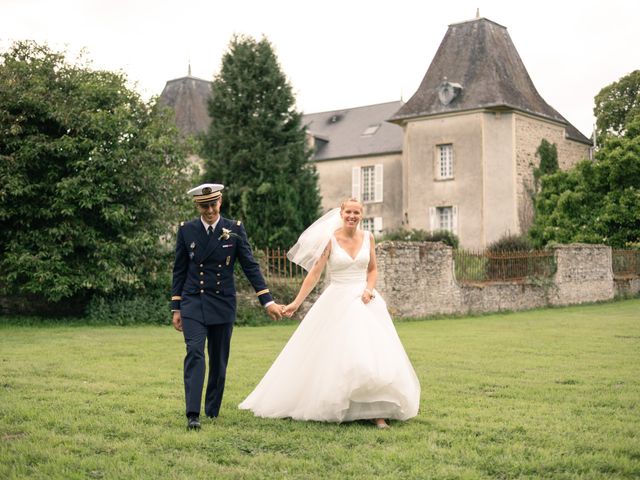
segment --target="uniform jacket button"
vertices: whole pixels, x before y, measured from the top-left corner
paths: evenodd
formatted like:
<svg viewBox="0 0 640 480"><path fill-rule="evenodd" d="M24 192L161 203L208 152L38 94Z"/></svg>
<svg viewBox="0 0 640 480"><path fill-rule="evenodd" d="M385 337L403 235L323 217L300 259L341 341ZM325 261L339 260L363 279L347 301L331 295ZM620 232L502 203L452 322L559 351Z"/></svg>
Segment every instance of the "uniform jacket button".
<svg viewBox="0 0 640 480"><path fill-rule="evenodd" d="M217 290L216 293L217 294L221 293Z"/></svg>
<svg viewBox="0 0 640 480"><path fill-rule="evenodd" d="M201 280L200 283L202 286L204 283L204 281Z"/></svg>
<svg viewBox="0 0 640 480"><path fill-rule="evenodd" d="M200 272L201 277L203 274L204 276L204 272Z"/></svg>
<svg viewBox="0 0 640 480"><path fill-rule="evenodd" d="M200 293L204 293L204 290L202 289L201 288Z"/></svg>
<svg viewBox="0 0 640 480"><path fill-rule="evenodd" d="M198 265L202 268L203 266L203 264Z"/></svg>
<svg viewBox="0 0 640 480"><path fill-rule="evenodd" d="M217 266L220 268L222 268L222 265L220 264Z"/></svg>
<svg viewBox="0 0 640 480"><path fill-rule="evenodd" d="M215 284L220 285L221 282L219 281Z"/></svg>

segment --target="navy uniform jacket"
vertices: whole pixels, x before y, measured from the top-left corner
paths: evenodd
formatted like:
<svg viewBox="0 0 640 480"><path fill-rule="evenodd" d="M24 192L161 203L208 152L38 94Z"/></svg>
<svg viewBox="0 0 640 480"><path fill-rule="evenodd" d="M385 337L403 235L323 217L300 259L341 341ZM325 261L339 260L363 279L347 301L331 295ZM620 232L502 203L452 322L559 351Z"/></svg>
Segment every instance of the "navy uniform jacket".
<svg viewBox="0 0 640 480"><path fill-rule="evenodd" d="M180 310L182 318L193 319L207 325L229 323L234 321L236 316L236 292L233 273L235 261L238 260L247 278L252 285L262 305L273 300L260 271L258 262L253 257L246 233L240 221L234 221L221 217L213 233L208 236L200 218L181 224L178 231L173 276L171 310ZM229 230L229 234L224 235L223 228Z"/></svg>

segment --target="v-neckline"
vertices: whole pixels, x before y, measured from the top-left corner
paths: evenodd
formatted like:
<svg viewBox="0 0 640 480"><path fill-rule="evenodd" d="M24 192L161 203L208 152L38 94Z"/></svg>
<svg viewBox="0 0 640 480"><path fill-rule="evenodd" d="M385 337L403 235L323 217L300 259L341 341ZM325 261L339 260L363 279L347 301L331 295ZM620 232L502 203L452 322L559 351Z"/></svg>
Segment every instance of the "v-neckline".
<svg viewBox="0 0 640 480"><path fill-rule="evenodd" d="M353 257L348 253L344 247L342 247L337 239L337 238L334 233L333 237L335 240L335 242L340 249L350 258L352 262L355 262L363 247L365 242L365 237L363 233L363 239L360 246L357 251L355 255L355 257Z"/></svg>

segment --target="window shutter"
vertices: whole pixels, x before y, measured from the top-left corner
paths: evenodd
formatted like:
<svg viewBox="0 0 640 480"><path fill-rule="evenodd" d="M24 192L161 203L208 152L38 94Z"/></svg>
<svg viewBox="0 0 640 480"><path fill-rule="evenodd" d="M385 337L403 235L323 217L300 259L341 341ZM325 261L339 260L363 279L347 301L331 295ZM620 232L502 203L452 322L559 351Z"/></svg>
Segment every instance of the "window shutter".
<svg viewBox="0 0 640 480"><path fill-rule="evenodd" d="M458 207L453 205L452 210L452 230L457 236L458 216Z"/></svg>
<svg viewBox="0 0 640 480"><path fill-rule="evenodd" d="M360 191L361 185L360 174L361 170L360 167L352 167L352 192L351 194L354 199L360 200Z"/></svg>
<svg viewBox="0 0 640 480"><path fill-rule="evenodd" d="M374 177L375 181L375 202L383 202L383 165L378 163L375 167L375 173Z"/></svg>
<svg viewBox="0 0 640 480"><path fill-rule="evenodd" d="M379 234L382 232L383 228L383 226L382 217L374 217L374 234Z"/></svg>
<svg viewBox="0 0 640 480"><path fill-rule="evenodd" d="M437 228L437 224L436 209L435 207L431 207L429 208L429 212L430 228L431 232L435 231Z"/></svg>

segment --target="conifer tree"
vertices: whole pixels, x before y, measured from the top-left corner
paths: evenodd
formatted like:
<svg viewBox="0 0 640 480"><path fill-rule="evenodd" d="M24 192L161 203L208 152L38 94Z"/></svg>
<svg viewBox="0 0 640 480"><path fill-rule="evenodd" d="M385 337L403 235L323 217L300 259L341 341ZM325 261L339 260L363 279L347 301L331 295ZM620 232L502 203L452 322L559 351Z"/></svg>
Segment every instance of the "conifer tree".
<svg viewBox="0 0 640 480"><path fill-rule="evenodd" d="M305 130L301 120L301 114L296 111L292 89L281 69L271 44L265 37L258 41L246 36L234 36L222 60L221 68L213 83L209 111L212 120L210 128L204 139L202 156L205 160L205 181L225 183L222 211L225 216L242 220L255 247L291 247L298 236L319 215L320 203L315 169L310 160L311 152L307 146Z"/></svg>

